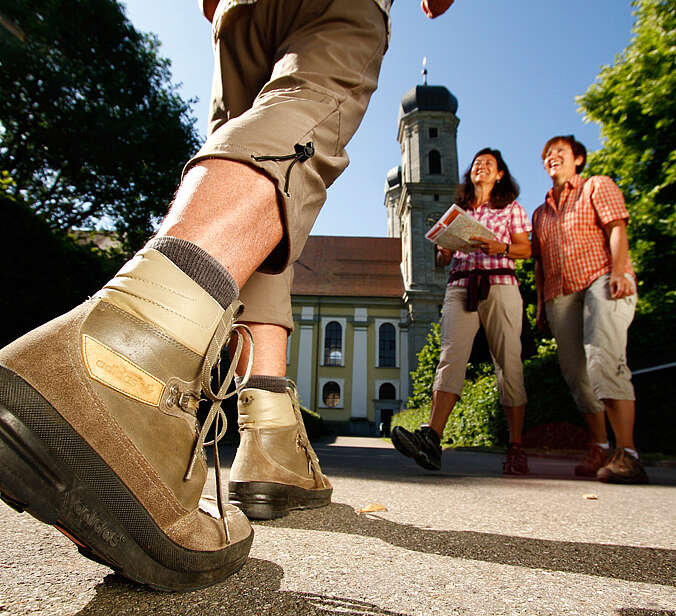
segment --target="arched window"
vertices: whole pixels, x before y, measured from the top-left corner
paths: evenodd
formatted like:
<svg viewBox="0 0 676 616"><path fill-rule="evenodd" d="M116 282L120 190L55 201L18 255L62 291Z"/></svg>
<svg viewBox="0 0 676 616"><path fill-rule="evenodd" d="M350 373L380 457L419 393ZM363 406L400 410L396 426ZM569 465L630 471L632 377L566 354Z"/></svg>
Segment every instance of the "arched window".
<svg viewBox="0 0 676 616"><path fill-rule="evenodd" d="M333 366L338 366L342 365L343 356L342 351L342 325L336 321L332 321L327 324L325 329L324 350L324 365Z"/></svg>
<svg viewBox="0 0 676 616"><path fill-rule="evenodd" d="M383 323L379 328L378 345L379 343L379 367L396 367L396 352L395 327L389 323Z"/></svg>
<svg viewBox="0 0 676 616"><path fill-rule="evenodd" d="M437 175L441 174L441 156L439 151L435 150L431 150L428 155L429 171L429 175Z"/></svg>
<svg viewBox="0 0 676 616"><path fill-rule="evenodd" d="M379 400L396 400L396 390L393 384L389 383L383 383L379 389Z"/></svg>
<svg viewBox="0 0 676 616"><path fill-rule="evenodd" d="M335 381L330 381L325 383L322 389L322 399L325 406L333 408L338 406L340 402L340 387Z"/></svg>

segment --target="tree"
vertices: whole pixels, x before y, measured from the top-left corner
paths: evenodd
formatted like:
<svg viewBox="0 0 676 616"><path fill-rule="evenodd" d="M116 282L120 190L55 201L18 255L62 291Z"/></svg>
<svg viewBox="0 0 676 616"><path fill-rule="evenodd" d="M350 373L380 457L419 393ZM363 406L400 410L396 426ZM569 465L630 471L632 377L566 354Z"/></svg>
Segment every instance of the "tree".
<svg viewBox="0 0 676 616"><path fill-rule="evenodd" d="M159 41L153 36L138 33L127 20L122 7L116 0L3 0L3 15L23 30L24 41L0 28L0 169L8 170L17 194L54 229L91 226L102 221L119 232L128 249L138 249L165 211L180 177L181 166L197 148L198 142L189 104L180 98L171 82L169 61L158 56Z"/></svg>
<svg viewBox="0 0 676 616"><path fill-rule="evenodd" d="M640 281L641 310L645 312L657 310L672 315L676 302L676 139L676 4L671 0L634 0L636 19L631 42L624 52L616 57L614 66L604 66L595 83L577 100L586 120L600 123L603 148L589 156L588 173L609 175L617 182L625 196L631 216L629 230L632 256Z"/></svg>

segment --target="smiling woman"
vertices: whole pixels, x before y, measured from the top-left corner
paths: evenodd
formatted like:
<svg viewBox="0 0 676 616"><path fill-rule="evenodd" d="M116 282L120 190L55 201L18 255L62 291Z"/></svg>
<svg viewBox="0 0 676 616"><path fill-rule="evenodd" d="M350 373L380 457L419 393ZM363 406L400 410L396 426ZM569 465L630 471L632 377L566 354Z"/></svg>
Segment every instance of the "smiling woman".
<svg viewBox="0 0 676 616"><path fill-rule="evenodd" d="M526 398L521 357L521 333L523 304L514 272L514 259L530 257L529 232L531 228L525 211L515 200L519 190L499 150L484 148L476 154L458 190L456 203L495 234L493 239L474 237L475 249L468 253L457 251L453 253L437 245L437 265L451 264L441 321L441 354L434 381L430 424L412 433L398 425L392 432L392 442L399 451L415 459L424 469L439 470L441 462L440 440L449 417L463 390L466 367L475 337L480 325L484 328L496 370L500 401L504 407L509 427L510 445L504 467L506 474L524 474L528 472L528 464L521 443Z"/></svg>

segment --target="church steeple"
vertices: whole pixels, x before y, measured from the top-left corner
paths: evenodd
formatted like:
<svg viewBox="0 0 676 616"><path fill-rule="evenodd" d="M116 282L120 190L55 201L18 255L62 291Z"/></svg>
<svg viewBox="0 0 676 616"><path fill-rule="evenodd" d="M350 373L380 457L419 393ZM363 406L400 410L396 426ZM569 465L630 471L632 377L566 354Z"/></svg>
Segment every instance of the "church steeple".
<svg viewBox="0 0 676 616"><path fill-rule="evenodd" d="M414 87L402 96L398 120L398 140L401 145L401 165L391 170L387 175L385 190L385 202L388 218L388 237L401 237L402 257L401 267L405 291L403 300L407 304L410 365L414 367L416 354L423 345L432 322L438 321L446 283L446 271L435 266L433 245L423 235L451 204L458 181L457 132L459 121L457 117L458 101L445 86L426 85L426 67L423 72L425 83Z"/></svg>

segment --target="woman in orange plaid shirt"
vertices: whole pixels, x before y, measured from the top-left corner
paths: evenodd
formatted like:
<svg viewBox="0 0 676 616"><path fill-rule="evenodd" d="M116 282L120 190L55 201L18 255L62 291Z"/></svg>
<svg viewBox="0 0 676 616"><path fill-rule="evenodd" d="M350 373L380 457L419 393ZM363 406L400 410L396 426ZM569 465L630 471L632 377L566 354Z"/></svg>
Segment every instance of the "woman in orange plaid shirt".
<svg viewBox="0 0 676 616"><path fill-rule="evenodd" d="M412 458L422 467L431 470L438 470L441 465L441 437L449 416L462 392L466 369L473 342L480 325L484 327L498 378L499 398L507 416L510 442L503 469L506 474L528 474L527 458L521 444L526 398L521 357L521 332L523 304L514 272L514 259L529 258L532 252L528 235L531 229L526 212L516 200L519 190L498 150L484 148L476 154L459 188L457 204L494 233L495 240L473 237L477 247L468 254L458 251L451 255L450 251L437 246L437 263L441 265L452 264L444 302L441 326L441 354L434 381L430 423L411 433L398 425L392 431L392 442L399 451Z"/></svg>
<svg viewBox="0 0 676 616"><path fill-rule="evenodd" d="M586 163L586 148L572 136L556 136L548 140L542 151L543 167L554 183L544 202L533 214L533 249L536 260L536 279L538 294L537 322L540 329L550 328L556 339L561 370L575 400L589 427L591 439L585 458L575 469L576 475L595 476L599 481L619 483L646 483L648 478L638 458L633 438L635 412L634 391L626 358L627 330L633 318L636 302L636 280L629 255L626 224L629 217L622 194L614 182L606 176L594 176L584 180L579 174ZM616 438L616 448L611 457L605 422L606 413Z"/></svg>

